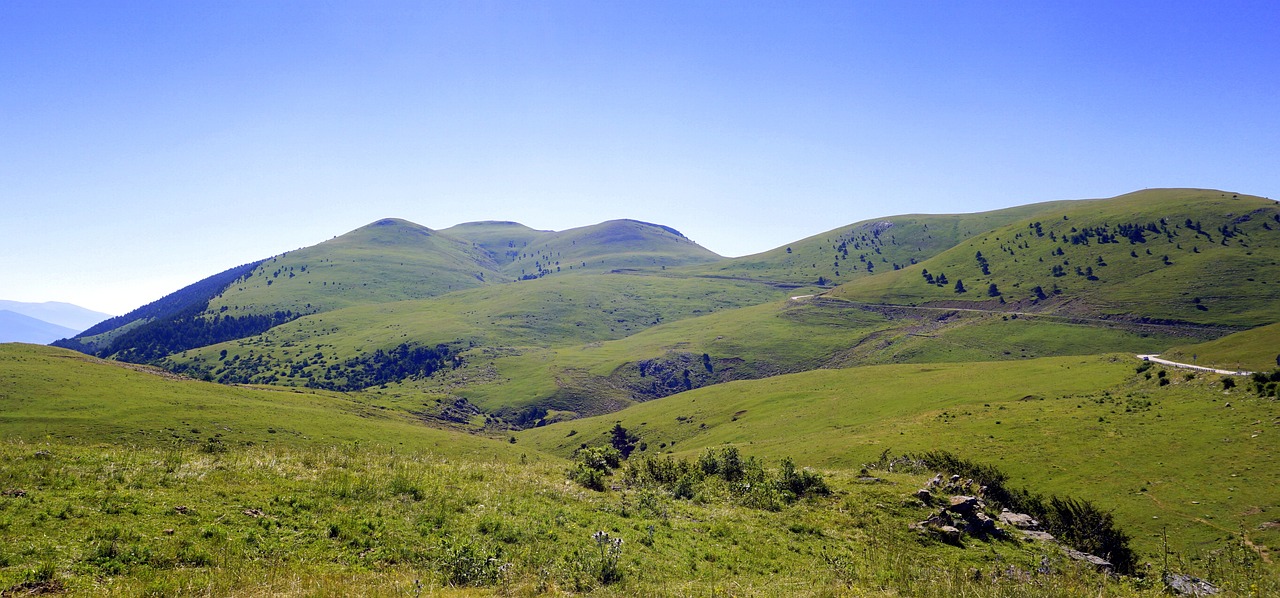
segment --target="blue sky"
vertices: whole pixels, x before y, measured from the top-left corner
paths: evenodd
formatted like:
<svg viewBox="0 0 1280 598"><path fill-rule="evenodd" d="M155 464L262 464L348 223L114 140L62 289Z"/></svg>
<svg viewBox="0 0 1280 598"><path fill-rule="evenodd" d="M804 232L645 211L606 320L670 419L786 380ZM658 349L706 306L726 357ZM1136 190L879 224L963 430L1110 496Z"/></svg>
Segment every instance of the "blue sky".
<svg viewBox="0 0 1280 598"><path fill-rule="evenodd" d="M715 252L732 256L758 252L859 220L902 213L973 212L1039 201L1111 196L1147 187L1193 186L1280 197L1280 5L1273 2L440 2L81 2L6 0L0 14L0 298L24 301L60 300L119 314L223 269L328 239L382 217L400 217L437 229L472 220L503 219L556 230L618 218L635 218L673 226Z"/></svg>

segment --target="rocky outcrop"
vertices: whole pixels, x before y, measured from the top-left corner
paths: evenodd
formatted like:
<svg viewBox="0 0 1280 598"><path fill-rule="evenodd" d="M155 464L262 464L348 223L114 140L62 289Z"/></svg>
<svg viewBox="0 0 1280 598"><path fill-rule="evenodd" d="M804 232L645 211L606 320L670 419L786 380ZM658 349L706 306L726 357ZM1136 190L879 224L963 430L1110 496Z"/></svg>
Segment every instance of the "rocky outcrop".
<svg viewBox="0 0 1280 598"><path fill-rule="evenodd" d="M1187 575L1169 572L1165 574L1164 581L1166 588L1172 593L1179 596L1201 597L1216 594L1220 591L1217 587L1205 580Z"/></svg>
<svg viewBox="0 0 1280 598"><path fill-rule="evenodd" d="M945 480L940 473L911 495L927 507L941 506L925 520L910 525L911 529L928 534L950 544L960 546L965 535L981 540L1011 537L1010 529L1028 542L1037 541L1058 544L1053 535L1041 530L1040 522L1030 515L1002 509L995 520L987 513L985 500L981 497L986 488L979 488L977 493L948 493L956 490L972 492L974 484L973 480L962 480L958 475ZM1112 573L1115 565L1103 558L1064 547L1064 552L1069 558L1090 564L1102 571ZM939 492L950 494L939 497ZM1185 594L1197 596L1204 594Z"/></svg>

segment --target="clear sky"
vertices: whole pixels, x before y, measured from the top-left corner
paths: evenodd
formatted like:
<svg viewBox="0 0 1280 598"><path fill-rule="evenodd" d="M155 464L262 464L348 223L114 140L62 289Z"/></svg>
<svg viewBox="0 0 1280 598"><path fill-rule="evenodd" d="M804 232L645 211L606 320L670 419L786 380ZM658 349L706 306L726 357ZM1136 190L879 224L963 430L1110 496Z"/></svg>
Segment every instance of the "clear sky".
<svg viewBox="0 0 1280 598"><path fill-rule="evenodd" d="M896 214L972 212L1046 200L1111 196L1147 187L1193 186L1280 197L1280 2L915 2L483 1L116 1L6 0L0 3L0 300L66 301L117 315L226 268L325 240L383 217L401 217L435 229L473 220L502 219L556 231L622 217L668 224L717 253L733 256L759 252L859 220Z"/></svg>

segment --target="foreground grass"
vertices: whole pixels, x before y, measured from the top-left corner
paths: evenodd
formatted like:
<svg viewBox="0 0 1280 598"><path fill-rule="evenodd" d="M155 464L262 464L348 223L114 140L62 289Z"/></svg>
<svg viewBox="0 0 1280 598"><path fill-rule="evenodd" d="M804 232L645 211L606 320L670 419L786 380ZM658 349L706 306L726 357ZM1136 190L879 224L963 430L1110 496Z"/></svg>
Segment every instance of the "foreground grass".
<svg viewBox="0 0 1280 598"><path fill-rule="evenodd" d="M922 519L929 511L906 497L925 477L887 473L878 483L859 483L854 476L829 476L835 494L770 511L744 507L711 490L686 501L646 486L596 493L565 481L564 462L490 463L442 458L436 454L354 446L243 448L212 454L191 450L9 442L0 445L0 590L60 589L74 595L434 595L441 592L516 595L595 593L602 595L801 595L1021 596L1157 595L1142 581L1106 577L1080 568L1051 546L1013 541L967 541L961 549L906 530L906 522ZM1224 581L1247 593L1250 583L1274 592L1274 580L1247 566L1233 565ZM591 539L598 531L623 540L615 562Z"/></svg>

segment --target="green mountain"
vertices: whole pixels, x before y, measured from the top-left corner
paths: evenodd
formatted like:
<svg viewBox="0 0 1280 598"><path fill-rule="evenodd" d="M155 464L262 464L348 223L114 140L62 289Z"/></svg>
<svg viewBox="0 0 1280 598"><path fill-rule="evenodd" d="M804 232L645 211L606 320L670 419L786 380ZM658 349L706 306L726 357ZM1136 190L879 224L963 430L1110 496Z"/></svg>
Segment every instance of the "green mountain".
<svg viewBox="0 0 1280 598"><path fill-rule="evenodd" d="M1108 199L1060 203L1043 212L975 235L934 257L907 268L853 281L830 292L833 297L875 303L946 305L971 308L1018 309L1109 318L1153 321L1170 320L1207 325L1247 327L1280 321L1280 205L1269 199L1209 190L1161 189L1143 191Z"/></svg>
<svg viewBox="0 0 1280 598"><path fill-rule="evenodd" d="M414 404L414 396L459 398L518 427L599 413L704 386L815 369L875 364L1005 360L1115 352L1148 353L1216 338L1244 325L1278 320L1270 293L1275 277L1274 201L1213 191L1151 190L1110 199L1042 203L984 214L892 217L853 225L835 236L851 254L838 262L864 264L849 283L815 297L793 288L795 258L815 250L844 252L822 235L753 257L707 264L604 275L562 274L536 281L452 293L430 299L339 310L294 322L263 335L191 350L166 359L165 367L212 380L373 391L396 403ZM506 270L533 254L538 265L555 265L545 247L594 247L597 256L638 230L671 242L675 232L625 220L559 233L536 231L515 223L473 223L448 229L494 257L508 247ZM920 263L877 271L871 254L894 259L906 250ZM407 367L402 357L412 350L440 352L423 364ZM1254 267L1249 276L1207 277L1205 271L1232 272L1236 262ZM342 372L356 366L375 375L348 376ZM1153 250L1181 252L1176 263ZM974 288L957 294L957 281Z"/></svg>
<svg viewBox="0 0 1280 598"><path fill-rule="evenodd" d="M868 220L827 231L762 253L726 260L705 266L685 268L687 272L708 276L724 276L767 280L799 286L839 284L906 267L928 259L977 234L1015 222L1053 211L1071 203L1058 201L1034 204L980 213L948 215L901 215Z"/></svg>
<svg viewBox="0 0 1280 598"><path fill-rule="evenodd" d="M496 263L486 254L467 243L416 224L398 219L383 219L318 245L293 251L265 260L250 274L232 284L210 302L208 312L261 314L287 310L299 314L323 312L350 306L428 297L506 280L498 274Z"/></svg>
<svg viewBox="0 0 1280 598"><path fill-rule="evenodd" d="M399 219L384 219L325 242L229 270L199 282L123 316L111 319L58 345L104 356L148 362L185 350L255 335L301 316L350 307L433 297L452 292L561 272L595 272L696 263L721 259L668 227L623 219L561 232L535 231L514 223L478 223L455 226L449 230L461 238ZM521 244L522 252L509 255L501 248Z"/></svg>
<svg viewBox="0 0 1280 598"><path fill-rule="evenodd" d="M484 249L506 275L517 278L530 279L563 272L607 272L620 269L670 267L719 261L723 258L693 242L673 228L632 220L614 220L595 225L560 231L537 231L513 222L483 222L460 224L440 232L471 242L476 246Z"/></svg>

